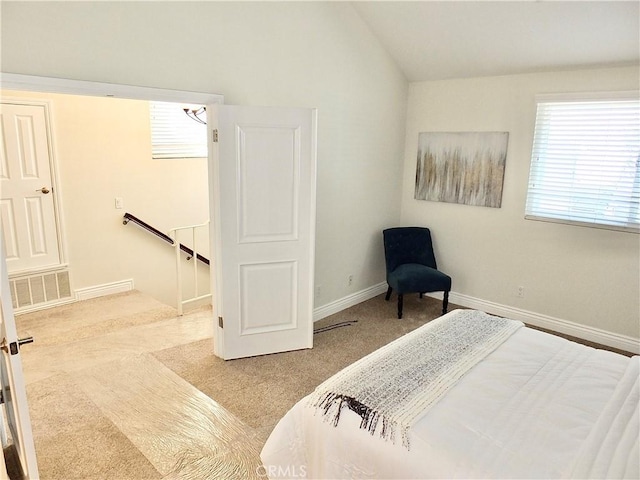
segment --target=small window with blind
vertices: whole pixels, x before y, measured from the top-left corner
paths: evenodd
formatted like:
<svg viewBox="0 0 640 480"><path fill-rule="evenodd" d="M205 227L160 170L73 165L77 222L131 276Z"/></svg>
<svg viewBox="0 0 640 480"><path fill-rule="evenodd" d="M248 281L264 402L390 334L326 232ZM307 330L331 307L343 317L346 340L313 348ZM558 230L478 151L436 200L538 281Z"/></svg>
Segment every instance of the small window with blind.
<svg viewBox="0 0 640 480"><path fill-rule="evenodd" d="M618 92L606 94L572 96L546 95L537 97L537 110L526 206L525 218L530 219L634 232L640 233L640 102L638 92Z"/></svg>
<svg viewBox="0 0 640 480"><path fill-rule="evenodd" d="M166 102L150 102L150 110L152 145L152 158L160 159L206 158L208 154L207 143L206 112L203 106Z"/></svg>

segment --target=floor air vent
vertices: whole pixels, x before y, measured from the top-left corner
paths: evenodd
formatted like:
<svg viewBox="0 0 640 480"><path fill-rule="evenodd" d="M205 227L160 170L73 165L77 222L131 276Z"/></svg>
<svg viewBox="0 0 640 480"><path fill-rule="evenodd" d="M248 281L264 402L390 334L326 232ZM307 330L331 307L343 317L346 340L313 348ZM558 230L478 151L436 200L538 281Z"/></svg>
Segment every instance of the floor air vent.
<svg viewBox="0 0 640 480"><path fill-rule="evenodd" d="M11 278L9 279L13 308L18 312L49 304L54 304L72 298L68 271L65 270L61 271L36 274Z"/></svg>

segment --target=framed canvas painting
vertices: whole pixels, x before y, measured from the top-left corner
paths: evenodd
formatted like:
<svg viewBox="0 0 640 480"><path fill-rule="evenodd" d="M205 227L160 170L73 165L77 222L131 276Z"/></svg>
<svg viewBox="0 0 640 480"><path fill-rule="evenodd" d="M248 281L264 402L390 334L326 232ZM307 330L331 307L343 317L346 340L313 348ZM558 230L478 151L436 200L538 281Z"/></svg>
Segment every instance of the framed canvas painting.
<svg viewBox="0 0 640 480"><path fill-rule="evenodd" d="M508 132L421 132L419 136L415 189L415 198L419 200L435 201L497 208L501 206L502 192L508 140Z"/></svg>

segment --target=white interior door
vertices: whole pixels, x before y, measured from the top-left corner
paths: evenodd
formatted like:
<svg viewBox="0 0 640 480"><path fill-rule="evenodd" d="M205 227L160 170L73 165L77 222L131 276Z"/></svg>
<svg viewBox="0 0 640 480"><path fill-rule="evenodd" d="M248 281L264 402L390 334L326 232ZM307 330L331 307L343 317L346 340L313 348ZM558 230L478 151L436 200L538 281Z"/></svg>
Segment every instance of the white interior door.
<svg viewBox="0 0 640 480"><path fill-rule="evenodd" d="M215 338L215 353L224 360L313 347L313 298L315 219L316 141L317 111L308 109L214 105L208 107L207 116L212 139L210 156L211 238L213 256L212 281L214 295L214 313L218 323Z"/></svg>
<svg viewBox="0 0 640 480"><path fill-rule="evenodd" d="M9 288L9 284L3 245L2 234L0 234L0 337L2 341L0 353L2 359L0 363L0 375L2 391L4 412L11 438L18 454L25 479L35 479L39 478L25 386L20 355L20 344L17 334ZM7 438L4 431L1 438Z"/></svg>
<svg viewBox="0 0 640 480"><path fill-rule="evenodd" d="M45 105L31 105L2 102L0 108L0 222L5 241L5 250L8 273L16 273L36 270L59 265L61 261L51 173L51 154L46 109Z"/></svg>

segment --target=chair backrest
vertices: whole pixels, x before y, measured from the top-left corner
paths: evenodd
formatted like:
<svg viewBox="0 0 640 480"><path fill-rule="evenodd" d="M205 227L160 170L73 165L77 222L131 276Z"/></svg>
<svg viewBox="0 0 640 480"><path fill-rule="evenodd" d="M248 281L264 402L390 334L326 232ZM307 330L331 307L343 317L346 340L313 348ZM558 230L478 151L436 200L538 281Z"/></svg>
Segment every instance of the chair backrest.
<svg viewBox="0 0 640 480"><path fill-rule="evenodd" d="M401 264L412 263L418 263L432 268L437 269L436 259L433 250L431 235L429 228L419 227L397 227L383 230L386 267L386 272L391 272Z"/></svg>

